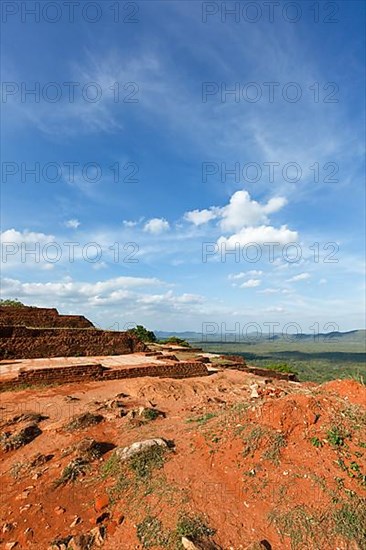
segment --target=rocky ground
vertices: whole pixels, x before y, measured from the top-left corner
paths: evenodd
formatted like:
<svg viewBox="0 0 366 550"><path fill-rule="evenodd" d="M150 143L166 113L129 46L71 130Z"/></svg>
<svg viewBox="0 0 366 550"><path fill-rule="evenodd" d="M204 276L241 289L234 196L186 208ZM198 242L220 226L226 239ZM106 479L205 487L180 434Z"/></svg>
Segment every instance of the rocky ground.
<svg viewBox="0 0 366 550"><path fill-rule="evenodd" d="M206 377L181 380L147 378L57 386L1 393L0 473L2 493L0 527L0 544L2 548L69 549L103 548L107 550L168 549L271 549L349 550L366 549L366 387L355 381L335 381L320 386L265 378L227 368Z"/></svg>

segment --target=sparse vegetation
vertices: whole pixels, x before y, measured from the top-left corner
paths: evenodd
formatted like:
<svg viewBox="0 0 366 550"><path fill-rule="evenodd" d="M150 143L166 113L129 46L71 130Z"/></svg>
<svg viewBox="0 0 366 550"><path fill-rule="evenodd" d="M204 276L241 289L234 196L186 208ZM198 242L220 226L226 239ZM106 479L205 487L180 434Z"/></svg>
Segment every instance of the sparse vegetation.
<svg viewBox="0 0 366 550"><path fill-rule="evenodd" d="M271 460L274 464L279 465L279 459L281 451L286 445L286 440L283 434L278 433L270 434L270 443L268 447L262 455L264 459Z"/></svg>
<svg viewBox="0 0 366 550"><path fill-rule="evenodd" d="M249 432L248 436L244 437L244 448L242 453L244 457L250 456L248 455L253 456L255 452L258 448L263 437L265 433L265 429L260 426L256 426Z"/></svg>
<svg viewBox="0 0 366 550"><path fill-rule="evenodd" d="M192 515L182 514L178 519L176 530L176 534L180 537L185 537L189 538L193 540L199 540L214 535L216 531L207 526L206 522L202 516L198 515Z"/></svg>
<svg viewBox="0 0 366 550"><path fill-rule="evenodd" d="M84 429L94 425L98 424L103 421L104 417L99 414L94 414L87 412L79 415L74 416L72 419L64 428L68 431L72 431Z"/></svg>
<svg viewBox="0 0 366 550"><path fill-rule="evenodd" d="M156 420L162 414L157 409L149 408L144 408L144 409L142 412L142 416L145 420L150 421Z"/></svg>
<svg viewBox="0 0 366 550"><path fill-rule="evenodd" d="M313 446L317 448L321 448L323 446L323 442L317 437L316 438L315 436L311 438L310 441Z"/></svg>
<svg viewBox="0 0 366 550"><path fill-rule="evenodd" d="M207 413L205 414L197 417L189 418L185 421L188 423L196 423L200 425L200 426L205 425L208 421L217 416L217 414L215 413Z"/></svg>
<svg viewBox="0 0 366 550"><path fill-rule="evenodd" d="M35 423L25 427L18 432L12 434L8 432L4 432L0 437L0 446L3 451L6 452L14 450L26 445L32 441L42 433L39 427Z"/></svg>
<svg viewBox="0 0 366 550"><path fill-rule="evenodd" d="M115 476L119 473L120 469L120 462L117 456L113 453L108 459L102 466L101 470L102 478L104 479L110 476Z"/></svg>
<svg viewBox="0 0 366 550"><path fill-rule="evenodd" d="M290 538L291 549L295 550L299 548L322 548L322 542L327 541L328 522L327 513L321 513L313 514L305 505L298 505L286 512L274 511L269 514L269 519L275 526L282 539L286 537ZM315 542L318 546L313 546Z"/></svg>
<svg viewBox="0 0 366 550"><path fill-rule="evenodd" d="M156 547L157 545L161 546L165 544L161 521L157 518L152 516L147 516L144 520L137 525L137 536L144 548L149 548Z"/></svg>
<svg viewBox="0 0 366 550"><path fill-rule="evenodd" d="M56 488L69 482L75 481L79 476L84 475L86 471L89 466L89 461L79 457L78 457L73 460L66 466L62 472L61 477L54 481L54 487Z"/></svg>
<svg viewBox="0 0 366 550"><path fill-rule="evenodd" d="M335 447L339 447L344 445L344 440L346 436L343 430L338 426L332 426L327 432L327 439L329 443Z"/></svg>
<svg viewBox="0 0 366 550"><path fill-rule="evenodd" d="M348 540L355 541L359 546L359 548L365 548L366 538L366 500L358 497L354 497L348 501L342 504L340 508L336 510L333 514L336 532Z"/></svg>
<svg viewBox="0 0 366 550"><path fill-rule="evenodd" d="M160 446L156 445L142 451L131 458L128 462L128 466L134 473L137 479L145 479L149 477L154 469L162 468L165 460L166 449Z"/></svg>

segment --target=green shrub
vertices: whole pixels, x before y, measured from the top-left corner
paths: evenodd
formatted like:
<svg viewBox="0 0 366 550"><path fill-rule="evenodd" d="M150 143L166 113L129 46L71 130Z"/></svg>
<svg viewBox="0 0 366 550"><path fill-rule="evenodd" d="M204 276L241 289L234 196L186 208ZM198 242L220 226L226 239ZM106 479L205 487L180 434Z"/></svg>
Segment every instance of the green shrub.
<svg viewBox="0 0 366 550"><path fill-rule="evenodd" d="M17 299L0 299L0 306L22 307L26 307L25 304L24 304Z"/></svg>
<svg viewBox="0 0 366 550"><path fill-rule="evenodd" d="M172 336L166 339L160 340L159 339L159 343L164 344L170 344L177 345L185 347L190 347L190 344L185 340L176 336Z"/></svg>
<svg viewBox="0 0 366 550"><path fill-rule="evenodd" d="M155 343L157 340L155 335L153 331L150 331L141 325L138 325L134 328L129 330L130 333L133 334L141 340L141 341L146 342Z"/></svg>
<svg viewBox="0 0 366 550"><path fill-rule="evenodd" d="M263 365L264 368L278 372L295 374L299 374L293 368L286 363L274 363L272 364L267 364Z"/></svg>

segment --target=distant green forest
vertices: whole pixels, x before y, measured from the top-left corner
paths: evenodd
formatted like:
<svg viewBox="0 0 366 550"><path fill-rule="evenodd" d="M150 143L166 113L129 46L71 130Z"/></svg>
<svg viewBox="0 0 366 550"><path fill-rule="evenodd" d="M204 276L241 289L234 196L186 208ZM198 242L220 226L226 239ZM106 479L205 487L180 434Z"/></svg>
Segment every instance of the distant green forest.
<svg viewBox="0 0 366 550"><path fill-rule="evenodd" d="M339 378L355 378L366 383L366 355L364 335L365 331L359 331L353 338L341 336L332 341L310 340L303 341L299 340L288 342L282 339L276 340L262 340L251 342L199 342L194 339L194 345L200 345L205 351L223 354L235 354L244 356L247 362L255 366L266 366L278 363L285 363L298 373L299 381L307 381L322 382Z"/></svg>

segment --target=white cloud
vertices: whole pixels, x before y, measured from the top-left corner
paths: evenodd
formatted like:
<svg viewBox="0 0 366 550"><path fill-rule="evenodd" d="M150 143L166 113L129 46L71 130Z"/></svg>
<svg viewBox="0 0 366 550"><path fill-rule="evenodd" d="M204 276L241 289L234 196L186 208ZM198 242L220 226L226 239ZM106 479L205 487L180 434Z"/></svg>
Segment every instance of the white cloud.
<svg viewBox="0 0 366 550"><path fill-rule="evenodd" d="M308 273L301 273L287 280L287 282L295 282L309 279L312 276Z"/></svg>
<svg viewBox="0 0 366 550"><path fill-rule="evenodd" d="M228 277L229 280L239 280L248 277L252 277L261 276L263 273L263 271L257 270L249 270L251 271L236 273L238 274L229 274Z"/></svg>
<svg viewBox="0 0 366 550"><path fill-rule="evenodd" d="M243 228L235 234L227 238L222 236L217 241L219 245L229 248L235 248L236 245L244 246L250 243L260 245L267 243L282 245L292 242L296 242L298 238L298 233L289 229L284 225L278 229L271 226L265 226L263 225L258 227L251 227Z"/></svg>
<svg viewBox="0 0 366 550"><path fill-rule="evenodd" d="M26 230L22 231L19 231L12 228L1 233L1 239L2 243L14 243L18 244L27 243L46 243L55 241L55 237L52 235L48 235L43 233L39 233Z"/></svg>
<svg viewBox="0 0 366 550"><path fill-rule="evenodd" d="M272 294L279 293L280 291L280 289L272 288L267 288L262 290L261 290L258 292L265 294Z"/></svg>
<svg viewBox="0 0 366 550"><path fill-rule="evenodd" d="M93 283L73 280L68 277L58 281L46 283L42 282L24 282L16 279L6 278L2 279L2 297L17 297L26 304L42 307L57 307L61 313L81 313L98 323L100 318L103 324L106 319L109 326L116 322L114 329L124 330L125 322L143 323L156 328L165 323L167 329L173 327L184 318L195 315L199 318L210 313L211 307L203 296L189 293L176 294L171 290L155 293L149 293L151 287L165 287L169 284L154 278L126 277L119 277Z"/></svg>
<svg viewBox="0 0 366 550"><path fill-rule="evenodd" d="M123 220L122 223L124 227L133 228L131 227L135 227L144 219L142 218L138 219L140 220Z"/></svg>
<svg viewBox="0 0 366 550"><path fill-rule="evenodd" d="M204 224L216 218L218 209L214 208L211 209L195 210L184 213L184 219L192 223L197 226Z"/></svg>
<svg viewBox="0 0 366 550"><path fill-rule="evenodd" d="M280 197L272 199L265 205L262 205L256 201L251 200L249 193L246 191L242 190L234 193L232 196L228 205L222 208L220 212L221 218L220 226L223 231L239 230L241 228L256 225L259 223L267 223L268 219L267 214L275 212L283 207L286 203L286 199Z"/></svg>
<svg viewBox="0 0 366 550"><path fill-rule="evenodd" d="M169 222L162 218L154 218L150 220L144 225L144 231L153 234L159 234L166 231L170 228Z"/></svg>
<svg viewBox="0 0 366 550"><path fill-rule="evenodd" d="M77 229L81 224L79 220L75 219L71 219L65 222L65 226L68 228Z"/></svg>
<svg viewBox="0 0 366 550"><path fill-rule="evenodd" d="M53 259L57 251L54 247L58 247L55 236L26 230L20 231L13 228L0 233L0 239L2 244L1 249L1 266L2 270L14 268L15 266L40 269L51 269L50 264L53 266Z"/></svg>
<svg viewBox="0 0 366 550"><path fill-rule="evenodd" d="M240 288L253 288L258 286L261 284L261 280L257 279L249 279L249 280L245 282L240 285Z"/></svg>
<svg viewBox="0 0 366 550"><path fill-rule="evenodd" d="M275 197L271 199L265 204L261 204L256 201L251 199L249 193L245 190L239 190L232 195L228 204L223 207L212 207L208 209L190 211L185 213L183 218L197 226L202 225L214 219L219 219L220 228L224 231L238 230L246 226L251 226L268 222L268 215L280 210L287 202L284 197Z"/></svg>

